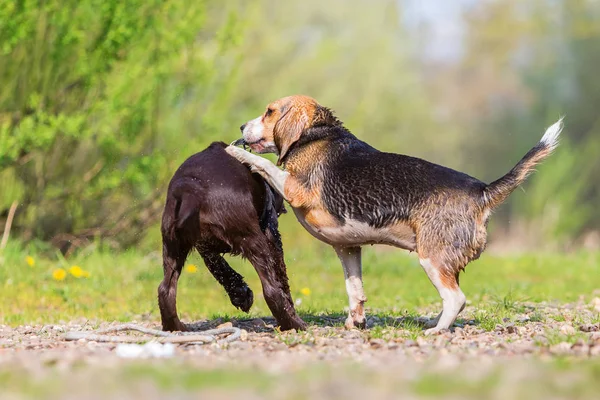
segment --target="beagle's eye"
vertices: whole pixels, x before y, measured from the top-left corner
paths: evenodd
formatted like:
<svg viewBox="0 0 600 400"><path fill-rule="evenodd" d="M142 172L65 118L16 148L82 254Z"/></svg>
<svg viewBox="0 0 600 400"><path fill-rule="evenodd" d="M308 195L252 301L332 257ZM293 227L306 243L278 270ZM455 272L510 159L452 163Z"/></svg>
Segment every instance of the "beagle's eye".
<svg viewBox="0 0 600 400"><path fill-rule="evenodd" d="M272 115L274 111L273 109L269 108L268 108L265 113L265 116L268 117Z"/></svg>

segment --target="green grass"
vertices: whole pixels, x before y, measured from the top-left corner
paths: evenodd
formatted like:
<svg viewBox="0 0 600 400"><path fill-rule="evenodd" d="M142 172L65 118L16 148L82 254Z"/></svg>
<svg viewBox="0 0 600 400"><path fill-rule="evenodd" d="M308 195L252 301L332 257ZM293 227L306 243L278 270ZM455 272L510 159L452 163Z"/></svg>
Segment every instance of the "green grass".
<svg viewBox="0 0 600 400"><path fill-rule="evenodd" d="M15 241L10 243L0 255L0 288L3 297L12 301L0 301L0 322L11 325L56 322L79 318L94 320L127 321L141 316L155 320L159 319L156 290L162 278L161 254L158 246L151 252L131 250L117 252L91 247L66 260L48 248L24 247ZM461 276L461 285L470 304L478 309L475 319L486 329L492 329L504 319L526 311L522 303L547 301L574 302L582 296L587 299L597 296L600 289L600 254L581 252L572 254L530 254L506 257L484 254L481 259L470 264ZM363 257L365 290L368 298L368 312L382 317L417 316L424 312L432 316L440 310L441 303L436 292L419 265L417 257L404 251L382 246L365 247ZM293 297L300 303L297 308L308 319L321 314L343 313L347 303L342 270L339 261L331 248L294 229L283 233L288 271ZM199 257L193 253L187 262L198 266L197 273L184 272L179 284L178 308L184 322L214 317L228 318L249 316L233 308L223 290L204 267ZM255 302L250 316L266 316L271 315L262 297L259 280L250 263L238 258L229 258L231 265L245 277L255 294ZM88 278L76 278L69 273L63 281L53 279L52 272L59 267L68 270L74 264L91 274ZM28 256L34 257L35 266L29 266L24 259ZM309 295L302 294L303 287L311 290Z"/></svg>
<svg viewBox="0 0 600 400"><path fill-rule="evenodd" d="M18 368L0 370L0 384L4 395L18 394L21 398L59 398L68 395L73 398L86 398L92 394L96 397L159 398L194 394L209 398L278 398L287 399L326 398L467 398L471 399L494 398L535 399L558 398L596 398L600 387L600 359L578 360L558 358L551 361L513 359L484 364L477 367L467 362L460 368L441 367L429 362L420 364L413 361L374 368L350 362L335 364L320 362L284 371L268 371L242 366L219 367L211 369L180 360L155 360L127 363L116 369L112 367L90 366L63 373L53 370L39 377Z"/></svg>
<svg viewBox="0 0 600 400"><path fill-rule="evenodd" d="M342 365L323 362L301 365L287 372L267 371L233 363L229 367L205 365L195 354L192 359L156 360L126 363L114 369L83 365L62 373L52 365L45 365L45 375L34 378L22 368L0 368L0 385L4 392L35 398L64 395L66 390L74 396L90 393L108 397L125 393L139 397L153 389L158 396L184 393L225 394L223 398L252 396L297 399L310 397L316 393L351 393L357 396L394 397L403 396L489 398L593 398L600 388L600 360L553 358L544 362L540 359L528 360L520 358L498 361L502 365L467 365L478 360L462 361L461 367L444 370L410 360L393 367L375 370L348 362ZM32 244L26 247L13 240L0 255L0 288L4 301L0 302L0 323L12 325L55 323L79 318L94 321L128 321L142 318L159 322L156 289L162 278L161 256L158 245L154 251L131 250L116 252L92 246L66 260L48 247ZM517 317L526 314L530 321L564 321L578 316L559 313L548 314L534 307L537 302L574 302L600 296L600 254L580 252L571 254L531 254L515 256L484 255L461 276L461 285L472 307L458 322L473 320L481 329L492 330L507 323L522 324ZM380 321L361 334L366 339L392 340L400 336L415 340L424 333L417 319L425 314L434 316L442 306L437 293L421 269L414 254L386 247L366 247L364 251L364 279L369 315L378 316ZM332 249L295 230L283 231L286 257L293 297L301 302L297 307L303 318L312 324L322 325L325 316L338 317L342 326L347 302L341 266ZM193 254L187 262L198 266L197 273L184 272L179 286L178 305L181 318L187 322L208 318L227 319L248 316L232 307L225 293L204 267L199 257ZM231 265L243 274L256 294L251 316L270 316L269 311L262 297L258 277L248 262L233 257ZM289 347L314 344L318 339L314 329L296 333L274 333L274 338ZM580 332L569 335L548 329L539 346L546 347L564 342L573 343L587 336ZM56 268L67 270L74 264L91 275L78 278L69 274L61 282L52 277ZM35 260L33 267L26 262L27 255Z"/></svg>

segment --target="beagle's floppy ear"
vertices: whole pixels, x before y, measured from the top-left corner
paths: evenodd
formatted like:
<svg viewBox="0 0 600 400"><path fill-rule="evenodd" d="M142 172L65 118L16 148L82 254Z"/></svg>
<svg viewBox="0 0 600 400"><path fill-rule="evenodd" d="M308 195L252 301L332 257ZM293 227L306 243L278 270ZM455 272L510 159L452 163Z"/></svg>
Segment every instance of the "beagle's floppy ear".
<svg viewBox="0 0 600 400"><path fill-rule="evenodd" d="M337 118L334 114L332 110L326 107L317 104L314 114L311 126L317 126L321 125L330 126L340 126L343 124Z"/></svg>
<svg viewBox="0 0 600 400"><path fill-rule="evenodd" d="M279 157L277 162L277 166L281 165L287 153L292 145L300 139L303 131L309 127L310 118L305 107L290 107L276 123L273 131L275 144L279 151Z"/></svg>

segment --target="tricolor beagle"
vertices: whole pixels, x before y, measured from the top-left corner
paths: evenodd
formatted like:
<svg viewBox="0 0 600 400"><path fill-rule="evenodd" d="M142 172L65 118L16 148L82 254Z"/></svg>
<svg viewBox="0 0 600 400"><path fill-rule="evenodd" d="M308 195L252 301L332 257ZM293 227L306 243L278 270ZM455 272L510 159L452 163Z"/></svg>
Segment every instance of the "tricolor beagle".
<svg viewBox="0 0 600 400"><path fill-rule="evenodd" d="M547 129L543 137L509 173L488 185L468 175L418 158L379 151L354 136L334 115L331 110L320 105L310 97L297 95L280 99L268 105L264 114L242 126L243 137L227 148L227 152L259 174L289 202L301 224L315 237L333 246L343 266L350 309L346 327L365 327L364 304L367 300L362 286L361 246L367 244L386 244L417 252L422 266L443 300L443 310L431 323L426 333L431 334L450 327L466 304L465 296L459 286L459 274L470 261L478 258L486 246L486 226L491 211L505 200L533 169L535 165L551 154L557 145L562 126L562 119ZM283 171L269 161L235 146L244 143L258 153L278 153L277 165L285 165Z"/></svg>

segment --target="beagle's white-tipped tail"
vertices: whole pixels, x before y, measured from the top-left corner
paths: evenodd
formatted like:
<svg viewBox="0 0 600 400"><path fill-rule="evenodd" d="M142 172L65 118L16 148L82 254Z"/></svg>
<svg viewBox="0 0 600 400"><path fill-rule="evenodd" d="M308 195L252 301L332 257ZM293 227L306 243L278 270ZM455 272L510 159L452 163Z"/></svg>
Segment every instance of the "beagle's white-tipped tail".
<svg viewBox="0 0 600 400"><path fill-rule="evenodd" d="M534 167L551 154L558 145L558 139L563 127L563 118L560 118L557 122L548 128L539 142L519 161L515 167L504 176L488 185L484 190L482 198L484 206L490 208L494 208L503 202L527 177L534 169Z"/></svg>
<svg viewBox="0 0 600 400"><path fill-rule="evenodd" d="M548 128L542 138L541 137L540 143L548 147L551 152L558 146L558 142L559 136L563 128L563 121L564 117L561 117L559 120Z"/></svg>

